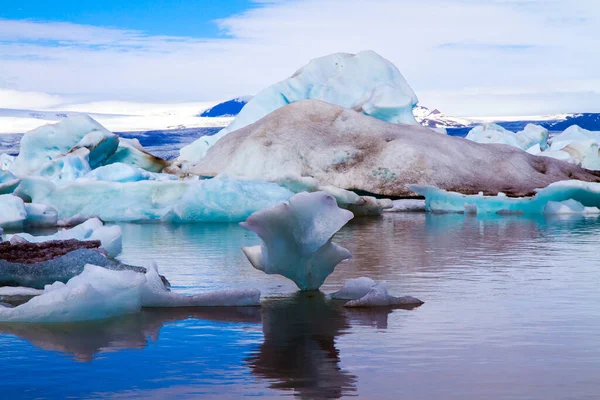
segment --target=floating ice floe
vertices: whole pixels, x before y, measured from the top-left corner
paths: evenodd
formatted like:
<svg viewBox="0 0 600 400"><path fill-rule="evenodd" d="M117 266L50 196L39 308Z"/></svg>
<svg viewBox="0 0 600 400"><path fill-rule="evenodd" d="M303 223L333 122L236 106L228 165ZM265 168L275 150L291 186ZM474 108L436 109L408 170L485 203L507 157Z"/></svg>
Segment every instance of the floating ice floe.
<svg viewBox="0 0 600 400"><path fill-rule="evenodd" d="M437 212L472 213L521 214L564 213L568 210L572 213L589 213L596 212L595 208L600 207L600 183L594 183L571 180L554 183L545 188L538 190L534 197L511 198L500 192L497 196L471 195L466 195L454 192L448 192L431 186L417 185L411 185L411 190L426 197L426 211Z"/></svg>
<svg viewBox="0 0 600 400"><path fill-rule="evenodd" d="M185 296L170 292L163 284L155 266L148 268L146 274L130 271L115 271L92 265L86 265L82 273L69 280L66 284L59 282L46 286L42 294L21 305L11 308L0 305L0 322L52 323L86 321L101 319L138 312L144 307L256 306L260 304L260 294L259 290L217 291L194 296Z"/></svg>
<svg viewBox="0 0 600 400"><path fill-rule="evenodd" d="M419 100L397 68L390 62L371 50L355 54L338 53L315 59L287 79L264 89L249 101L230 125L213 136L203 136L191 144L181 149L179 161L198 162L211 146L228 133L244 127L253 123L275 110L288 104L307 99L317 99L365 114L384 121L417 125L412 110Z"/></svg>
<svg viewBox="0 0 600 400"><path fill-rule="evenodd" d="M350 300L344 305L347 307L375 307L412 306L417 306L424 303L420 300L411 296L395 297L388 294L385 281L374 281L373 279L365 277L359 278L346 280L341 290L331 294L330 297L334 299L345 300Z"/></svg>
<svg viewBox="0 0 600 400"><path fill-rule="evenodd" d="M31 243L38 243L55 240L64 240L75 239L81 241L86 241L97 240L101 242L101 248L106 251L108 257L113 258L119 255L122 250L122 234L120 226L105 226L102 221L97 218L92 218L70 229L61 230L52 235L46 236L35 236L25 233L20 233L12 235L21 238Z"/></svg>
<svg viewBox="0 0 600 400"><path fill-rule="evenodd" d="M40 178L25 178L15 193L34 202L51 206L57 211L59 220L79 215L95 216L106 222L125 221L135 222L152 221L181 222L241 222L254 212L280 203L290 198L294 194L288 190L273 183L254 181L241 181L225 178L202 180L152 180L122 183L81 179L68 183L59 185Z"/></svg>
<svg viewBox="0 0 600 400"><path fill-rule="evenodd" d="M361 197L354 193L346 195L348 191L358 191L383 197L415 197L415 193L407 188L406 184L430 184L447 190L473 194L482 191L488 195L504 191L513 196L533 195L536 189L557 181L572 179L600 182L600 176L573 165L548 158L537 157L508 146L491 146L436 133L425 127L386 123L338 106L315 100L305 100L282 107L253 124L230 133L213 146L203 159L188 171L199 176L216 176L222 173L237 179L252 179L276 182L289 188L293 191L318 189L327 191L339 200L345 196L351 205L353 196L357 201ZM338 193L333 192L331 188L337 188Z"/></svg>
<svg viewBox="0 0 600 400"><path fill-rule="evenodd" d="M289 201L271 208L254 213L244 222L240 223L241 226L256 233L262 241L262 245L243 248L244 253L254 267L268 274L279 274L293 281L301 291L317 290L340 262L352 257L348 250L332 242L332 236L354 216L351 212L339 208L334 198L323 191L313 193L299 193L292 197Z"/></svg>

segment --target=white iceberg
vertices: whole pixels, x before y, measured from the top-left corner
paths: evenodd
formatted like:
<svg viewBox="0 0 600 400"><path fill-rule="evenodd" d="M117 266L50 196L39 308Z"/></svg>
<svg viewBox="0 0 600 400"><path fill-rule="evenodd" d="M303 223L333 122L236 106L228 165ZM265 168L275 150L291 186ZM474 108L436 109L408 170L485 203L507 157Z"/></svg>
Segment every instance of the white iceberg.
<svg viewBox="0 0 600 400"><path fill-rule="evenodd" d="M364 51L356 54L338 53L315 59L287 79L264 89L249 101L231 124L213 136L203 136L191 144L181 149L179 160L193 163L200 160L211 146L228 133L251 124L279 108L291 103L307 99L317 99L362 113L387 122L417 125L412 110L419 100L397 68L390 62L372 51Z"/></svg>
<svg viewBox="0 0 600 400"><path fill-rule="evenodd" d="M97 217L106 222L128 221L133 222L155 221L178 222L241 222L254 212L280 203L290 198L294 194L286 189L273 183L254 181L241 181L225 178L198 180L156 181L152 180L121 183L80 179L60 186L40 178L24 178L16 192L19 196L30 199L34 202L50 206L57 210L59 219L64 219L80 215Z"/></svg>
<svg viewBox="0 0 600 400"><path fill-rule="evenodd" d="M174 293L165 288L155 264L151 265L145 274L132 271L115 271L87 264L81 274L70 279L66 284L59 282L46 286L43 292L26 303L13 308L5 307L0 304L0 322L52 323L85 321L103 319L138 312L144 307L203 307L226 306L260 306L260 290L224 290L189 296ZM23 292L23 289L17 289L13 292Z"/></svg>
<svg viewBox="0 0 600 400"><path fill-rule="evenodd" d="M381 281L375 283L371 290L363 296L354 300L351 300L344 304L345 307L408 307L412 308L423 304L424 302L414 297L410 296L395 297L388 293L385 281Z"/></svg>
<svg viewBox="0 0 600 400"><path fill-rule="evenodd" d="M546 205L544 211L545 214L576 214L580 215L585 214L600 214L600 208L596 207L586 207L582 204L572 199L568 199L570 200L560 201L561 202L549 201Z"/></svg>
<svg viewBox="0 0 600 400"><path fill-rule="evenodd" d="M506 129L499 125L493 123L489 123L472 128L465 138L478 143L491 144L503 144L524 150L535 149L537 145L541 150L545 150L548 146L548 129L534 124L528 124L523 131L515 133Z"/></svg>
<svg viewBox="0 0 600 400"><path fill-rule="evenodd" d="M97 240L101 242L101 248L105 250L108 257L113 258L119 255L122 250L122 234L120 226L106 226L97 218L92 218L70 229L63 229L52 235L46 236L35 236L25 233L19 233L12 236L19 237L31 243L37 243L55 240L64 240L75 239L80 241Z"/></svg>
<svg viewBox="0 0 600 400"><path fill-rule="evenodd" d="M572 207L576 204L572 202L562 203L570 200L578 203L583 207L600 207L600 183L594 183L572 180L557 182L537 191L534 197L508 197L501 192L497 196L471 195L466 195L459 193L445 191L432 186L418 185L410 185L410 189L426 197L426 210L433 212L470 213L523 214L539 214L555 212L565 209L555 204L561 202L563 207Z"/></svg>
<svg viewBox="0 0 600 400"><path fill-rule="evenodd" d="M107 130L97 122L88 116L84 115L78 115L64 119L56 124L43 126L26 133L21 140L20 152L9 170L19 176L25 176L33 173L49 162L65 156L70 152L76 152L81 149L87 149L89 166L94 168L102 164L116 151L118 144L118 137Z"/></svg>
<svg viewBox="0 0 600 400"><path fill-rule="evenodd" d="M244 253L254 267L268 274L279 274L293 281L301 291L317 290L340 262L351 257L349 251L332 242L332 236L354 216L351 212L339 208L334 198L323 191L313 193L300 193L293 196L289 201L271 208L254 213L244 222L240 223L241 226L256 233L262 241L262 245L243 248Z"/></svg>
<svg viewBox="0 0 600 400"><path fill-rule="evenodd" d="M346 280L341 290L340 290L329 295L332 299L347 300L353 300L358 299L365 296L375 287L377 283L373 279L366 277L358 277L360 278L348 279Z"/></svg>

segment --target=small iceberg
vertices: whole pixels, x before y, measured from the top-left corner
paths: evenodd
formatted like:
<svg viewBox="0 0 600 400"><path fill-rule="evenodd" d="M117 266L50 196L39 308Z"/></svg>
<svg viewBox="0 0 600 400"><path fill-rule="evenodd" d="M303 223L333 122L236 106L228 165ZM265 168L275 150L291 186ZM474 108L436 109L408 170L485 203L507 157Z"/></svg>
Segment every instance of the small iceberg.
<svg viewBox="0 0 600 400"><path fill-rule="evenodd" d="M324 192L304 193L295 194L288 202L253 214L244 222L240 223L241 226L256 233L264 243L259 246L241 248L253 267L269 274L279 274L293 281L301 291L317 290L340 262L352 257L348 250L332 242L333 235L354 217L350 211L338 208L335 198Z"/></svg>
<svg viewBox="0 0 600 400"><path fill-rule="evenodd" d="M346 280L342 289L330 295L331 299L350 300L343 306L356 308L361 307L415 307L424 304L424 302L414 297L410 296L395 297L388 293L385 281L376 281L367 277L361 277L359 278Z"/></svg>

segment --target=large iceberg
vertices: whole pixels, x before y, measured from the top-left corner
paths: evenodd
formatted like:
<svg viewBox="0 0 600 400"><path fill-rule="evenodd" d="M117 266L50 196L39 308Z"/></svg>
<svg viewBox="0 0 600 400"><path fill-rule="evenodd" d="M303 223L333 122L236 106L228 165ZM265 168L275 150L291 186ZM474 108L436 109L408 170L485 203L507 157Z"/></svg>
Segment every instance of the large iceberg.
<svg viewBox="0 0 600 400"><path fill-rule="evenodd" d="M136 222L151 221L182 222L240 222L256 211L270 207L289 199L294 194L288 190L273 183L253 181L241 181L225 178L202 180L150 180L120 183L86 179L80 179L60 186L41 178L27 178L22 181L15 194L34 202L51 206L57 211L60 220L78 215L95 216L106 222L124 221Z"/></svg>
<svg viewBox="0 0 600 400"><path fill-rule="evenodd" d="M56 124L43 126L26 133L21 140L19 154L10 168L17 176L24 176L32 173L49 162L65 156L70 152L79 152L84 148L87 154L90 167L94 168L104 163L117 149L119 142L118 136L110 132L90 117L85 115L77 115L66 119Z"/></svg>
<svg viewBox="0 0 600 400"><path fill-rule="evenodd" d="M44 236L36 236L26 233L20 233L13 235L19 237L31 243L38 243L56 240L66 240L73 239L81 241L91 241L98 240L101 244L101 248L105 250L108 257L113 258L119 255L122 250L122 234L120 226L106 226L97 218L92 218L70 229L61 230L52 235Z"/></svg>
<svg viewBox="0 0 600 400"><path fill-rule="evenodd" d="M279 274L293 281L300 290L317 290L340 262L351 257L349 251L332 242L332 236L354 216L351 212L339 208L334 198L323 192L299 193L292 197L289 201L274 207L257 212L250 216L241 226L256 233L262 241L262 245L243 248L244 253L254 267L268 274Z"/></svg>
<svg viewBox="0 0 600 400"><path fill-rule="evenodd" d="M86 265L82 273L72 278L66 283L58 282L46 286L43 293L25 303L13 308L0 305L0 322L54 323L96 320L138 312L144 307L256 306L260 304L260 292L256 290L229 290L210 292L193 296L186 296L174 293L166 289L155 265L150 266L145 274L132 271L115 271L92 265Z"/></svg>
<svg viewBox="0 0 600 400"><path fill-rule="evenodd" d="M213 136L203 136L191 144L181 149L179 160L193 163L200 160L211 146L227 134L251 124L285 105L307 99L317 99L365 114L384 121L417 125L412 110L419 100L397 68L390 62L373 51L364 51L356 54L338 53L315 59L287 79L264 89L249 101L231 124Z"/></svg>
<svg viewBox="0 0 600 400"><path fill-rule="evenodd" d="M313 186L347 189L381 196L414 197L415 193L406 187L407 184L429 184L446 190L473 194L482 191L486 194L505 192L513 196L533 195L536 189L557 181L572 179L600 182L600 175L554 159L534 156L510 146L480 144L463 138L441 135L424 127L387 123L338 106L315 100L305 100L280 108L255 123L232 132L218 142L190 172L202 176L215 176L223 173L238 179L256 179L276 182L291 187L289 182L301 185L309 179L317 183Z"/></svg>
<svg viewBox="0 0 600 400"><path fill-rule="evenodd" d="M522 197L518 198L508 197L505 193L500 193L495 196L473 195L467 195L459 193L446 191L432 186L418 185L411 185L411 190L426 197L426 210L434 212L474 213L521 214L565 213L567 208L573 212L578 210L582 213L592 212L594 208L600 207L600 183L594 183L571 180L554 183L543 189L539 189L533 197Z"/></svg>

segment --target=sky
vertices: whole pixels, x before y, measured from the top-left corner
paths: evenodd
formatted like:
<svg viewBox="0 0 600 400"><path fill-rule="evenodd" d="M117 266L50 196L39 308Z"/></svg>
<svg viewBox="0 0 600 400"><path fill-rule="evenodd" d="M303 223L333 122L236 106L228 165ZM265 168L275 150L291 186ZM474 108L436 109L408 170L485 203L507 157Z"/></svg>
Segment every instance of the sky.
<svg viewBox="0 0 600 400"><path fill-rule="evenodd" d="M109 101L168 103L224 100L254 93L291 75L311 59L337 52L352 53L372 49L395 64L419 97L420 104L455 116L486 116L531 115L576 112L600 112L600 3L596 0L230 0L226 1L186 0L89 1L85 0L22 0L7 2L0 9L0 108L42 109L59 107L64 104Z"/></svg>

